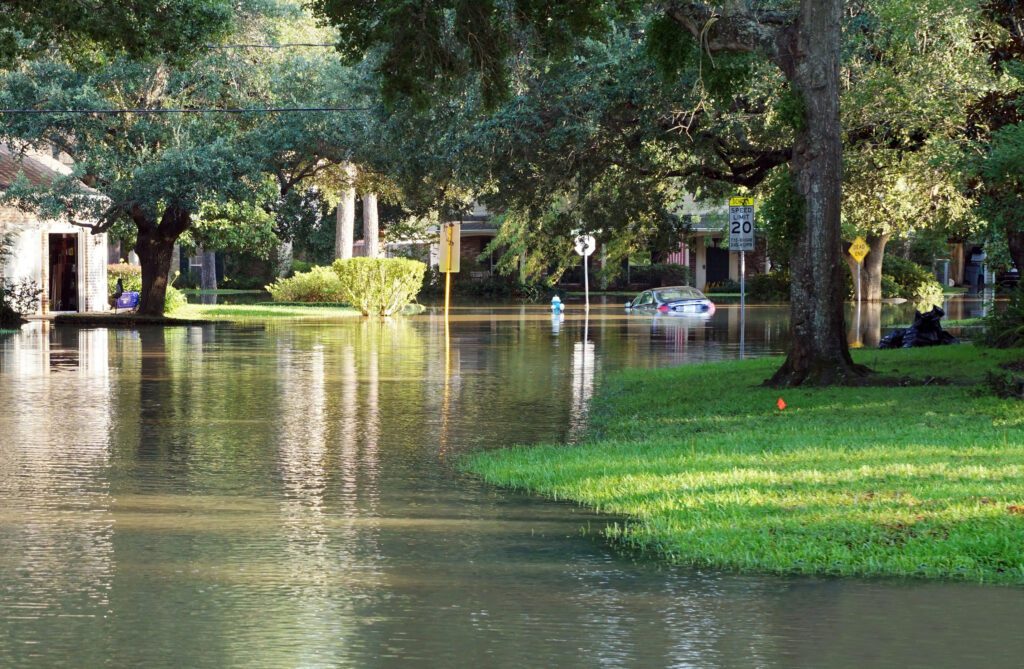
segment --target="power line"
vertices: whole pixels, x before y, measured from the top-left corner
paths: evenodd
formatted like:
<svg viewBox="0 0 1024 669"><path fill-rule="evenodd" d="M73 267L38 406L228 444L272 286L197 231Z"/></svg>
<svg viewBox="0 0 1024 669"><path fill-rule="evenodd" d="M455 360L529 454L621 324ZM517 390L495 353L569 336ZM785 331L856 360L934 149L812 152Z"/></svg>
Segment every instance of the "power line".
<svg viewBox="0 0 1024 669"><path fill-rule="evenodd" d="M208 49L240 49L244 48L263 49L303 48L336 48L338 44L332 43L283 43L277 44L255 43L215 44L207 44L203 46Z"/></svg>
<svg viewBox="0 0 1024 669"><path fill-rule="evenodd" d="M270 107L268 108L128 108L106 109L34 109L30 108L14 109L0 109L0 114L29 114L33 115L50 114L76 114L91 115L114 114L230 114L267 113L337 113L370 112L373 108L337 107Z"/></svg>

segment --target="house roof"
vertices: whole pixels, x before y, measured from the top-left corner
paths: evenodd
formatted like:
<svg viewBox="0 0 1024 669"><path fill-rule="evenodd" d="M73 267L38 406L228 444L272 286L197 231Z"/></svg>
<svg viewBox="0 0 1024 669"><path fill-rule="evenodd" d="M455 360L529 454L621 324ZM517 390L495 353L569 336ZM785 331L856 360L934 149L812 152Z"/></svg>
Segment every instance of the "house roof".
<svg viewBox="0 0 1024 669"><path fill-rule="evenodd" d="M57 177L71 175L71 168L56 160L33 153L22 154L14 149L8 144L0 143L0 190L6 189L15 181L19 174L23 173L30 183L35 186L45 186L51 184ZM100 193L82 183L81 188L86 192L98 195Z"/></svg>

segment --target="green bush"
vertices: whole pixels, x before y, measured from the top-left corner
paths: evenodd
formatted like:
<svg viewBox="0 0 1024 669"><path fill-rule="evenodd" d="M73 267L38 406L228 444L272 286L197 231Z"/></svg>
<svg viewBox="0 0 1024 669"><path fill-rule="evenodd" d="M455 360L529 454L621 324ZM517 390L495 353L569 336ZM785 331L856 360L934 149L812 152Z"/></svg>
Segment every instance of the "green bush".
<svg viewBox="0 0 1024 669"><path fill-rule="evenodd" d="M784 302L790 299L790 279L788 273L780 272L763 273L749 277L746 282L746 290L748 299L759 302Z"/></svg>
<svg viewBox="0 0 1024 669"><path fill-rule="evenodd" d="M929 303L933 304L941 302L942 296L942 287L929 270L911 261L895 256L886 255L883 261L882 274L891 278L898 287L898 292L897 296L920 303Z"/></svg>
<svg viewBox="0 0 1024 669"><path fill-rule="evenodd" d="M900 297L901 288L894 278L888 275L882 275L881 282L881 290L883 298L895 298Z"/></svg>
<svg viewBox="0 0 1024 669"><path fill-rule="evenodd" d="M452 294L462 298L467 297L491 300L518 300L530 302L546 301L552 293L551 287L542 282L534 282L520 283L517 276L493 274L480 279L472 278L463 272L452 274ZM427 269L422 287L418 295L418 299L423 299L443 297L445 286L445 275L434 266Z"/></svg>
<svg viewBox="0 0 1024 669"><path fill-rule="evenodd" d="M42 291L36 282L27 278L16 282L0 278L0 329L15 329L25 322L22 316L37 312Z"/></svg>
<svg viewBox="0 0 1024 669"><path fill-rule="evenodd" d="M312 263L296 259L293 259L291 265L291 274L303 273L311 271L316 266Z"/></svg>
<svg viewBox="0 0 1024 669"><path fill-rule="evenodd" d="M337 273L328 267L313 267L309 272L300 272L289 278L280 279L272 284L266 286L266 290L270 293L274 302L331 303L340 303L345 301L341 282Z"/></svg>
<svg viewBox="0 0 1024 669"><path fill-rule="evenodd" d="M418 261L400 258L379 259L369 258L352 258L334 261L332 267L340 280L342 299L361 311L365 315L389 316L399 312L414 299L423 284L426 265Z"/></svg>
<svg viewBox="0 0 1024 669"><path fill-rule="evenodd" d="M1011 295L1009 301L1005 308L999 310L995 308L983 319L984 331L981 342L987 345L1000 348L1024 347L1024 283L1020 283Z"/></svg>
<svg viewBox="0 0 1024 669"><path fill-rule="evenodd" d="M184 293L172 286L168 285L166 291L164 305L164 313L169 314L175 311L186 304L187 304L187 299Z"/></svg>
<svg viewBox="0 0 1024 669"><path fill-rule="evenodd" d="M117 280L121 278L124 292L141 292L142 283L141 276L141 267L137 265L133 265L125 263L107 265L108 295L113 295L115 291Z"/></svg>
<svg viewBox="0 0 1024 669"><path fill-rule="evenodd" d="M710 294L719 293L739 293L740 289L739 283L737 281L730 279L720 281L707 283L703 292Z"/></svg>

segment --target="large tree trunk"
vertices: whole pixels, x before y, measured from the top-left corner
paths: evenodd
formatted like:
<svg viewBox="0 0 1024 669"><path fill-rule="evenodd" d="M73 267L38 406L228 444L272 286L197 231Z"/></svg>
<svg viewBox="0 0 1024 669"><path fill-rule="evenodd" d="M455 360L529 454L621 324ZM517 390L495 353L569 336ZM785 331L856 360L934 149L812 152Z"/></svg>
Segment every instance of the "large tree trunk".
<svg viewBox="0 0 1024 669"><path fill-rule="evenodd" d="M353 249L356 192L355 187L355 179L357 175L356 167L350 163L344 163L343 168L347 182L342 190L341 197L337 210L336 223L335 257L341 259L351 258Z"/></svg>
<svg viewBox="0 0 1024 669"><path fill-rule="evenodd" d="M379 245L379 220L378 211L377 194L372 192L363 194L363 234L365 243L366 257L371 258L376 258L380 256Z"/></svg>
<svg viewBox="0 0 1024 669"><path fill-rule="evenodd" d="M844 268L841 259L840 217L842 153L838 90L842 0L802 0L796 24L778 33L777 61L805 108L804 123L797 134L791 168L798 193L804 200L806 218L791 260L791 336L787 358L768 383L775 386L822 385L851 382L865 375L866 369L854 364L849 353L844 322Z"/></svg>
<svg viewBox="0 0 1024 669"><path fill-rule="evenodd" d="M159 224L138 211L132 216L137 228L137 239L135 251L140 260L142 288L138 313L144 315L159 316L163 314L169 273L174 245L181 234L191 226L191 217L189 212L176 207L168 207L164 212Z"/></svg>
<svg viewBox="0 0 1024 669"><path fill-rule="evenodd" d="M848 349L844 324L844 280L840 244L841 146L839 110L839 62L841 35L842 0L802 0L796 15L784 10L755 11L748 2L737 0L714 4L692 0L678 0L666 4L666 14L700 41L701 48L708 51L759 52L772 58L804 105L804 119L797 131L791 167L798 192L805 202L805 223L792 253L791 336L787 360L768 382L774 385L824 384L851 382L868 372L865 368L853 364Z"/></svg>

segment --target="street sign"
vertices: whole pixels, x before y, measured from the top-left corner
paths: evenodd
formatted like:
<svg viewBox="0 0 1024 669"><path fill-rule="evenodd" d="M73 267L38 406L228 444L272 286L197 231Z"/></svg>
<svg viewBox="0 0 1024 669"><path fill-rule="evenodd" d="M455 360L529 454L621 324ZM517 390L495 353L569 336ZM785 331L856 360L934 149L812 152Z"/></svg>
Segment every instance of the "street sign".
<svg viewBox="0 0 1024 669"><path fill-rule="evenodd" d="M441 227L438 270L443 273L458 273L460 269L460 229L461 227L459 223L444 223Z"/></svg>
<svg viewBox="0 0 1024 669"><path fill-rule="evenodd" d="M581 234L576 236L574 243L576 253L585 257L590 255L596 250L596 241L594 237L590 235Z"/></svg>
<svg viewBox="0 0 1024 669"><path fill-rule="evenodd" d="M849 254L854 258L857 263L862 263L867 254L870 252L870 248L862 237L857 237L848 249Z"/></svg>
<svg viewBox="0 0 1024 669"><path fill-rule="evenodd" d="M730 223L729 250L734 251L754 251L754 199L750 197L730 197L729 202Z"/></svg>

